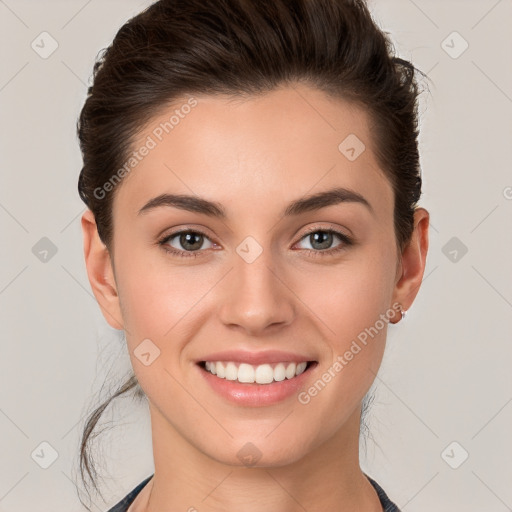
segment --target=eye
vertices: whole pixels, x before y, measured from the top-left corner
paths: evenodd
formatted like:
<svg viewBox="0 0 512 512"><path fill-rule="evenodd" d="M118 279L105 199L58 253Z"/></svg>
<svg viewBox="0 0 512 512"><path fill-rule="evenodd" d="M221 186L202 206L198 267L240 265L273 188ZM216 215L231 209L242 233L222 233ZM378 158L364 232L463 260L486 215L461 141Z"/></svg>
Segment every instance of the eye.
<svg viewBox="0 0 512 512"><path fill-rule="evenodd" d="M217 246L208 237L205 233L195 230L181 230L166 236L157 242L168 253L181 257L197 257L204 254L203 250ZM331 229L312 228L300 239L308 241L312 248L301 248L314 256L329 256L345 249L354 243L351 237L341 232ZM333 241L337 237L341 242L336 247L331 248ZM205 248L203 245L205 240L210 241L210 246Z"/></svg>
<svg viewBox="0 0 512 512"><path fill-rule="evenodd" d="M205 234L199 231L191 230L182 230L166 236L157 243L162 246L165 251L179 256L188 257L196 257L200 255L199 251L206 248L203 247L204 240L210 240Z"/></svg>
<svg viewBox="0 0 512 512"><path fill-rule="evenodd" d="M312 228L300 240L305 240L309 243L311 248L306 247L305 250L315 255L331 255L343 250L349 246L353 245L353 240L347 235L341 232L331 229ZM336 237L342 241L335 248L331 248L333 241Z"/></svg>

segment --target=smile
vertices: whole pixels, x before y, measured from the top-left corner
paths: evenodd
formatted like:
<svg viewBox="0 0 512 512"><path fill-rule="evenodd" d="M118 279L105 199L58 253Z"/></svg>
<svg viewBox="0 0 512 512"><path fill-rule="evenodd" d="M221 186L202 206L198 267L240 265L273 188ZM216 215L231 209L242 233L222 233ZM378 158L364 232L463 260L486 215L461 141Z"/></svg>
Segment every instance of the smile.
<svg viewBox="0 0 512 512"><path fill-rule="evenodd" d="M243 383L269 384L273 382L279 382L288 379L292 379L304 373L308 367L312 362L303 361L299 363L291 362L283 362L268 364L253 365L245 363L241 363L230 361L205 361L201 365L205 370L219 378L232 381L236 381Z"/></svg>
<svg viewBox="0 0 512 512"><path fill-rule="evenodd" d="M267 350L258 352L243 350L226 350L202 355L204 356L195 360L195 365L203 382L218 396L238 406L249 407L262 407L274 405L287 400L291 400L317 376L319 363L315 354L305 352L301 353L281 350Z"/></svg>
<svg viewBox="0 0 512 512"><path fill-rule="evenodd" d="M236 381L246 384L270 384L273 382L280 382L286 379L292 379L304 373L314 361L304 361L300 363L287 362L279 363L254 365L245 363L239 363L232 361L203 361L200 365L203 369L221 379Z"/></svg>

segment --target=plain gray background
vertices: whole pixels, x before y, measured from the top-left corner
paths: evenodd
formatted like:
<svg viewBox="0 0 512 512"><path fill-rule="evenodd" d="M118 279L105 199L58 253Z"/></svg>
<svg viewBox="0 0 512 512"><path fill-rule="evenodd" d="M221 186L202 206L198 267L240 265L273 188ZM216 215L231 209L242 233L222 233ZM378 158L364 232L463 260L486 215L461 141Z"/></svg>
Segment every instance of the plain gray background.
<svg viewBox="0 0 512 512"><path fill-rule="evenodd" d="M369 4L378 24L391 34L399 55L410 60L431 77L430 93L422 93L420 150L425 191L419 204L431 212L430 246L424 283L405 321L389 328L386 356L375 383L376 397L369 419L372 436L361 456L363 469L376 479L404 512L482 511L497 512L512 510L512 384L511 379L512 343L512 67L512 0L372 0ZM112 386L131 368L120 333L107 326L91 292L84 266L80 217L85 208L76 191L81 162L75 127L97 52L109 44L121 24L153 2L138 0L80 0L54 1L0 0L1 65L0 70L1 147L0 224L2 234L0 276L0 321L2 365L0 387L0 511L82 511L76 491L79 436L89 407L97 402L105 377ZM123 398L105 418L119 426L101 438L99 448L105 459L105 503L97 500L92 510L106 510L153 471L147 407Z"/></svg>

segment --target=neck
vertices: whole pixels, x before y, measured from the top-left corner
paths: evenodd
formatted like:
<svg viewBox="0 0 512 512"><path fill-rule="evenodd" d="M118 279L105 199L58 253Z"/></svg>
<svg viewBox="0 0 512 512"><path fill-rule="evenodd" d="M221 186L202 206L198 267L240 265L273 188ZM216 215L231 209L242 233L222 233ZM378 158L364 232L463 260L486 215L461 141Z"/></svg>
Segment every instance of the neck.
<svg viewBox="0 0 512 512"><path fill-rule="evenodd" d="M130 508L130 512L154 512L164 510L180 510L192 512L221 512L241 510L245 512L258 512L263 509L279 512L291 512L313 510L382 512L380 501L374 489L359 467L359 429L360 407L350 418L339 432L319 446L313 447L305 456L289 464L263 467L246 467L226 464L212 458L198 449L171 426L158 410L150 406L155 468L155 474L137 498L137 504Z"/></svg>

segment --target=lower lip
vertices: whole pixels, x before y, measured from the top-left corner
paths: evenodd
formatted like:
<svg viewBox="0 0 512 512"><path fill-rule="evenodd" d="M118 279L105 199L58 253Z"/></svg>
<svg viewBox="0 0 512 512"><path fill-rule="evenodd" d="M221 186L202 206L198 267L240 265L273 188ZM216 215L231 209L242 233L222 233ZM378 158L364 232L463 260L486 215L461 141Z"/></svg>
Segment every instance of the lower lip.
<svg viewBox="0 0 512 512"><path fill-rule="evenodd" d="M196 365L203 377L218 394L237 405L254 407L271 405L282 401L299 392L311 375L318 363L315 362L310 364L303 373L291 379L287 379L278 382L274 381L268 384L244 383L217 377L206 370L199 365Z"/></svg>

